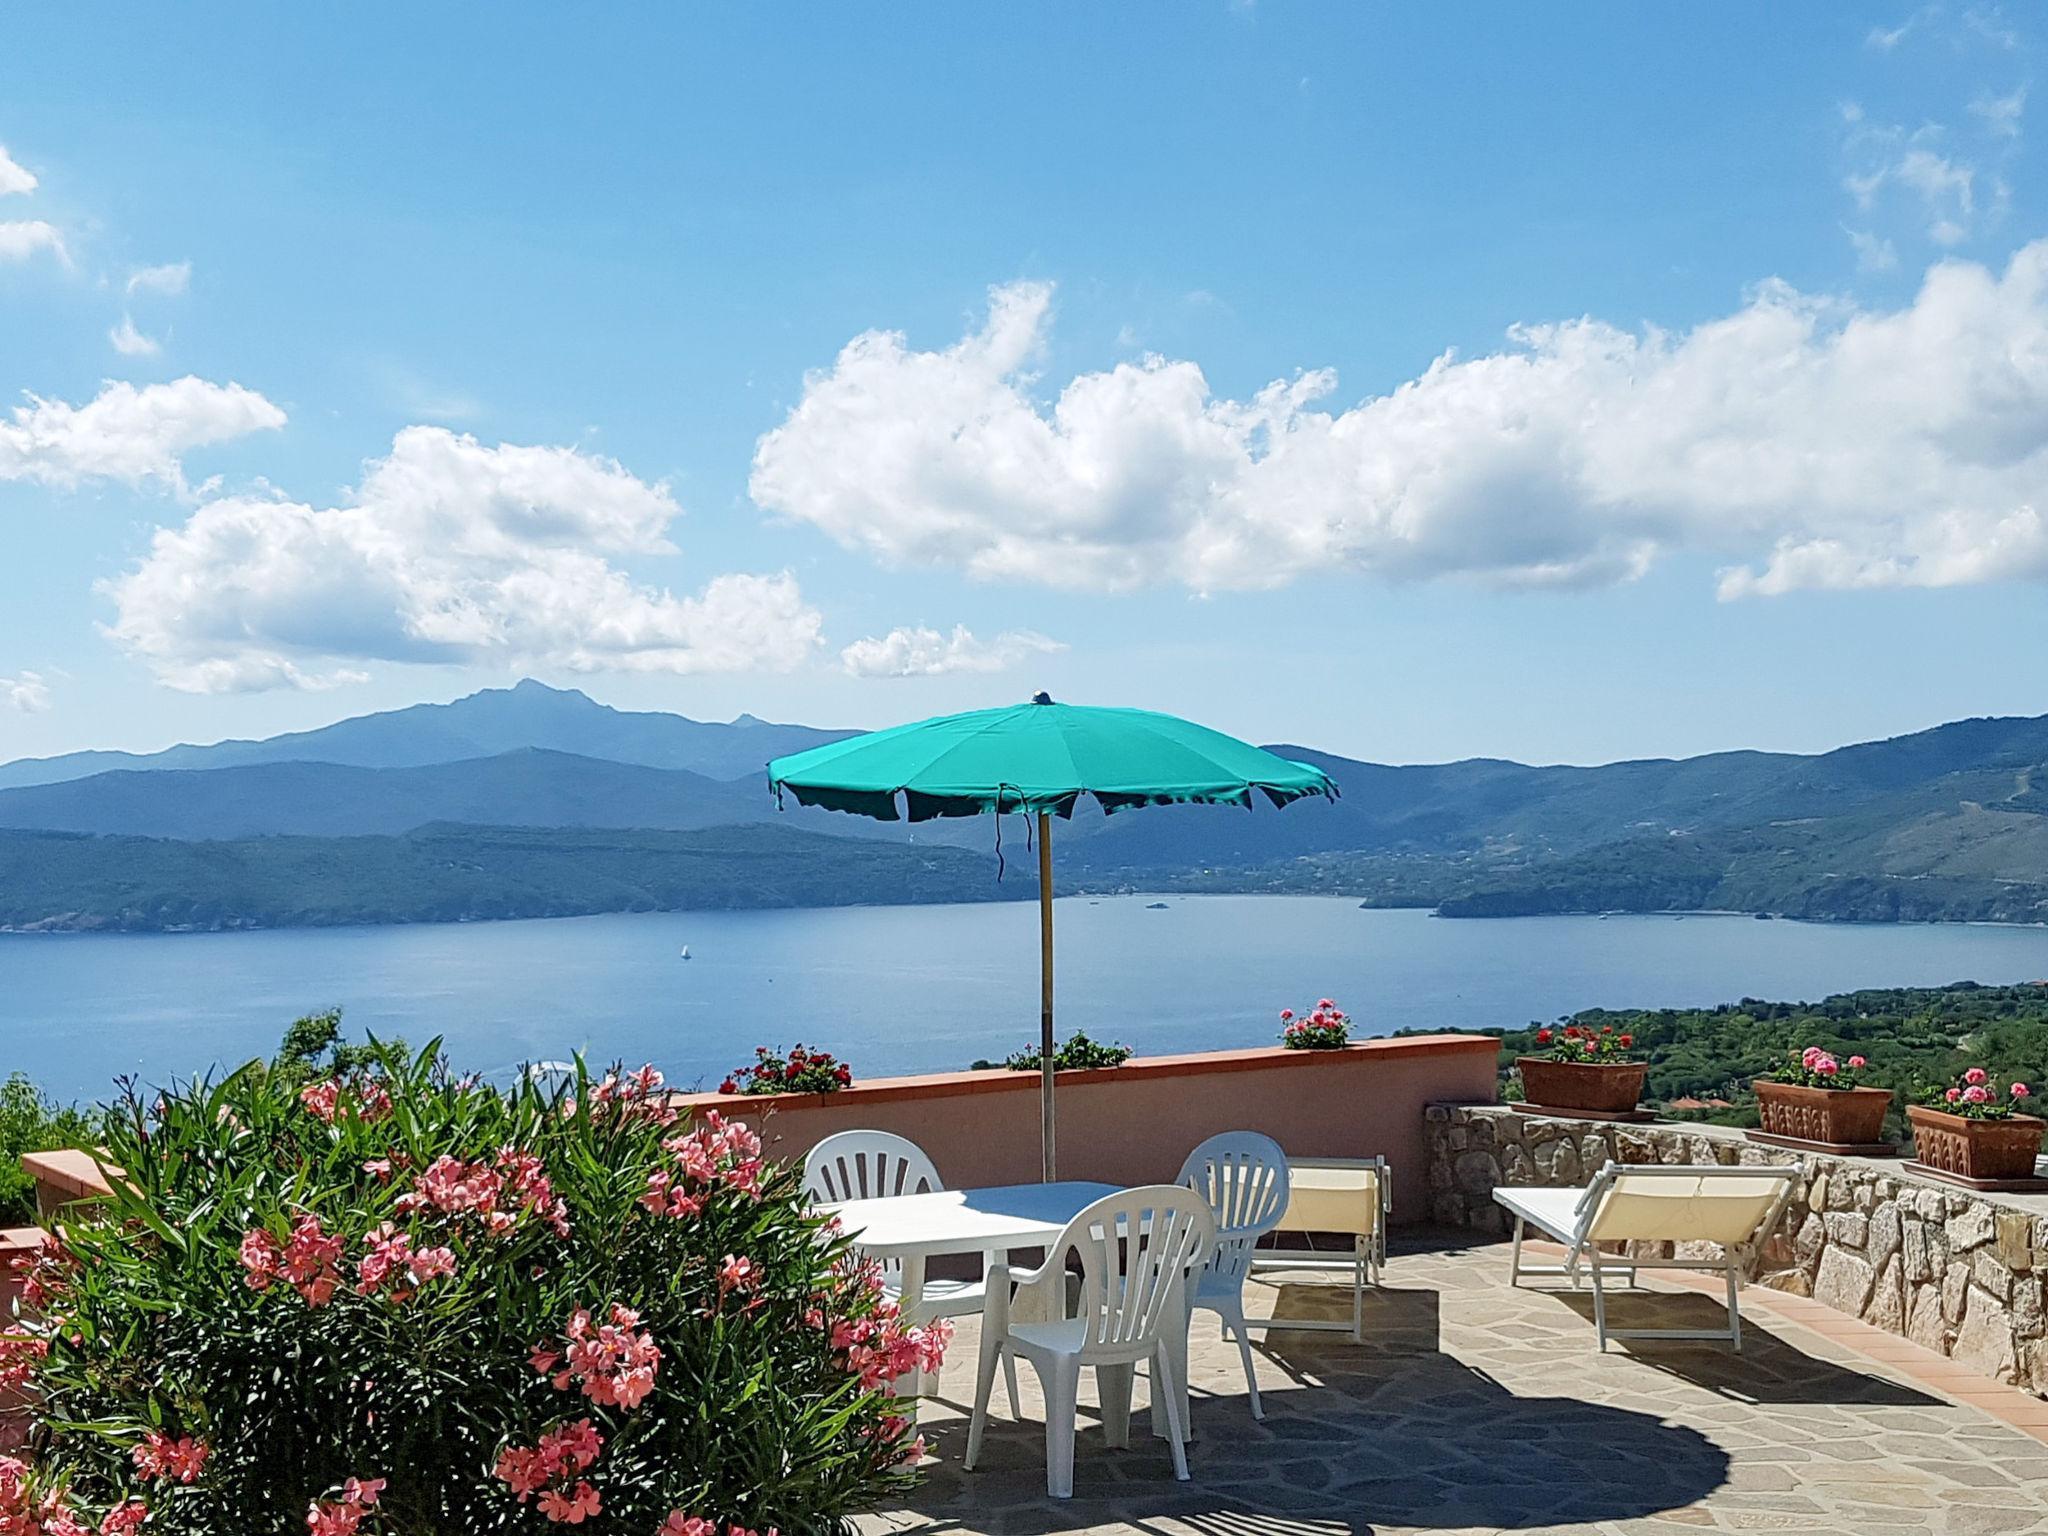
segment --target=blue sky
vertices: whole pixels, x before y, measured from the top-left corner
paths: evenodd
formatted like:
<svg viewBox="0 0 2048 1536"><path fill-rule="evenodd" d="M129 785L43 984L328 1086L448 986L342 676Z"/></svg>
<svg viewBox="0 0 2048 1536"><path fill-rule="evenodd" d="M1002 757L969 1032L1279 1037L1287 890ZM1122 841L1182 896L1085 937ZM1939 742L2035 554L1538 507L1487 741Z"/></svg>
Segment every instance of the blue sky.
<svg viewBox="0 0 2048 1536"><path fill-rule="evenodd" d="M1028 693L1170 708L1237 732L1400 762L1483 754L1578 762L1749 746L1811 750L1972 714L2048 711L2036 665L2048 639L2048 216L2028 117L2041 40L2033 12L1982 7L1465 8L1267 4L1176 7L186 8L113 20L61 7L0 22L0 757L277 732L534 675L624 706L873 725Z"/></svg>

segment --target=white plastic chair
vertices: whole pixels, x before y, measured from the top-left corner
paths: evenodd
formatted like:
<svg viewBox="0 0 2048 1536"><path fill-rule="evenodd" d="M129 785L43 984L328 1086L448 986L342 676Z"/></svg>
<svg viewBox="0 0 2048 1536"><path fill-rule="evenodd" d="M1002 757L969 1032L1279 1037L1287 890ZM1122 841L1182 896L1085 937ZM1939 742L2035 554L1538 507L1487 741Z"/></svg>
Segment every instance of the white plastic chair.
<svg viewBox="0 0 2048 1536"><path fill-rule="evenodd" d="M1209 1137L1188 1156L1175 1180L1208 1202L1217 1225L1214 1251L1189 1288L1188 1311L1209 1310L1219 1314L1225 1335L1235 1339L1242 1360L1253 1418L1263 1419L1243 1303L1243 1287L1251 1269L1255 1244L1278 1225L1288 1207L1290 1184L1287 1156L1275 1140L1257 1132L1228 1132Z"/></svg>
<svg viewBox="0 0 2048 1536"><path fill-rule="evenodd" d="M1510 1268L1511 1287L1534 1275L1568 1278L1576 1290L1584 1264L1592 1285L1598 1349L1605 1353L1609 1338L1716 1339L1742 1349L1738 1294L1741 1278L1780 1220L1803 1166L1624 1165L1609 1161L1584 1190L1519 1187L1496 1187L1493 1198L1515 1217ZM1606 1321L1605 1278L1615 1271L1627 1271L1627 1285L1634 1286L1638 1269L1682 1269L1720 1273L1725 1278L1727 1329L1610 1329ZM1600 1243L1719 1245L1720 1259L1603 1255ZM1563 1265L1525 1264L1521 1249L1529 1226L1566 1247Z"/></svg>
<svg viewBox="0 0 2048 1536"><path fill-rule="evenodd" d="M1185 1337L1188 1275L1206 1261L1215 1243L1216 1221L1206 1202L1185 1187L1158 1185L1118 1191L1079 1211L1049 1248L1039 1269L1012 1277L1006 1264L991 1270L965 1464L971 1470L980 1455L996 1364L1021 1354L1038 1373L1047 1406L1047 1488L1053 1499L1071 1498L1080 1370L1091 1365L1097 1372L1106 1440L1113 1447L1128 1447L1132 1386L1138 1361L1150 1360L1153 1412L1164 1415L1176 1479L1188 1480L1180 1382L1173 1362L1177 1341ZM1070 1314L1066 1263L1070 1254L1080 1259L1080 1290Z"/></svg>
<svg viewBox="0 0 2048 1536"><path fill-rule="evenodd" d="M804 1168L805 1189L814 1206L937 1191L945 1188L930 1157L916 1143L893 1133L874 1130L850 1130L826 1137L807 1153ZM904 1321L913 1324L936 1318L978 1314L984 1310L987 1272L1003 1262L1006 1254L985 1252L983 1281L919 1278L915 1298L904 1306ZM888 1260L881 1264L884 1287L901 1302L906 1291L902 1260ZM1012 1415L1021 1415L1014 1361L1005 1371Z"/></svg>

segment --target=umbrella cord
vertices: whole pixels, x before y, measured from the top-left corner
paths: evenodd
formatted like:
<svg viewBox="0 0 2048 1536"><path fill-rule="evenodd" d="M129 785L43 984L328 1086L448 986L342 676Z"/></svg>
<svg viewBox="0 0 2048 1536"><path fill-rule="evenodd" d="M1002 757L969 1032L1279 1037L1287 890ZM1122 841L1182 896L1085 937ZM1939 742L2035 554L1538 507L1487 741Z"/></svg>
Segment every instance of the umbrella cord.
<svg viewBox="0 0 2048 1536"><path fill-rule="evenodd" d="M1005 790L1015 791L1020 803L1020 813L1025 815L1027 835L1027 852L1032 851L1033 841L1031 819L1028 813L1021 810L1023 799L1021 789L1017 786L999 782L996 787L995 833L995 851L998 861L998 883L1002 881L1006 867L1002 844L1002 795Z"/></svg>

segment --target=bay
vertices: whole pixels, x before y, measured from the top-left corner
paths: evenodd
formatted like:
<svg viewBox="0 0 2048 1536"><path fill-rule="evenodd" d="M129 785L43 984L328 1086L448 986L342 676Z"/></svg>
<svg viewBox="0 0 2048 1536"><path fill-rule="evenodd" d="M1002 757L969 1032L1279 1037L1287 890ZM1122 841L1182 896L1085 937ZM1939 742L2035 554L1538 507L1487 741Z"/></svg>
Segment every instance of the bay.
<svg viewBox="0 0 2048 1536"><path fill-rule="evenodd" d="M1027 1046L1037 1034L1037 911L1031 904L636 914L499 923L170 935L0 935L0 1072L21 1070L63 1098L103 1098L117 1073L157 1082L268 1053L293 1017L339 1005L352 1034L441 1038L457 1066L503 1078L523 1063L583 1052L594 1063L655 1061L678 1086L711 1085L764 1044L819 1044L849 1059L859 1077L959 1068ZM1274 896L1063 898L1058 904L1058 1025L1154 1054L1270 1043L1278 1009L1333 995L1352 1013L1360 1033L1517 1026L1588 1006L1695 1006L1752 997L1803 1001L1858 987L2018 982L2048 975L2048 929L1937 925L1826 925L1707 915L1443 920L1419 911L1363 911L1351 899Z"/></svg>

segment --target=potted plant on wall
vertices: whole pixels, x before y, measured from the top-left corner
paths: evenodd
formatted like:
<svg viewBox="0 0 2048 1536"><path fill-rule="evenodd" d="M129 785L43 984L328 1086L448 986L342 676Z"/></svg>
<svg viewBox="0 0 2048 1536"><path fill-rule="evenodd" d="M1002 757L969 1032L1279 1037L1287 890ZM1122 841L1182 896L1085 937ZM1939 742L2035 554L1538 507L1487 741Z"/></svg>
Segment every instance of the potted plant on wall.
<svg viewBox="0 0 2048 1536"><path fill-rule="evenodd" d="M1291 1009L1282 1009L1279 1016L1282 1027L1280 1038L1284 1047L1296 1050L1327 1050L1340 1048L1348 1044L1350 1019L1331 998L1323 998L1304 1015L1299 1016Z"/></svg>
<svg viewBox="0 0 2048 1536"><path fill-rule="evenodd" d="M1534 1039L1548 1051L1517 1058L1526 1109L1531 1112L1554 1111L1580 1117L1615 1118L1648 1118L1637 1109L1647 1072L1647 1063L1626 1057L1634 1044L1633 1036L1612 1027L1568 1024L1559 1028L1539 1028Z"/></svg>
<svg viewBox="0 0 2048 1536"><path fill-rule="evenodd" d="M2047 1182L2034 1178L2034 1169L2048 1121L2023 1112L2032 1093L2027 1083L2012 1080L2001 1090L1983 1067L1972 1067L1947 1088L1929 1090L1921 1103L1909 1105L1906 1112L1915 1138L1915 1170L1978 1187L2018 1184L2030 1188Z"/></svg>
<svg viewBox="0 0 2048 1536"><path fill-rule="evenodd" d="M1850 1055L1845 1064L1826 1049L1811 1045L1789 1056L1784 1064L1752 1081L1757 1096L1761 1127L1752 1137L1772 1143L1853 1155L1889 1155L1896 1147L1883 1141L1884 1120L1892 1102L1891 1090L1863 1084L1858 1075L1867 1064L1863 1055Z"/></svg>

